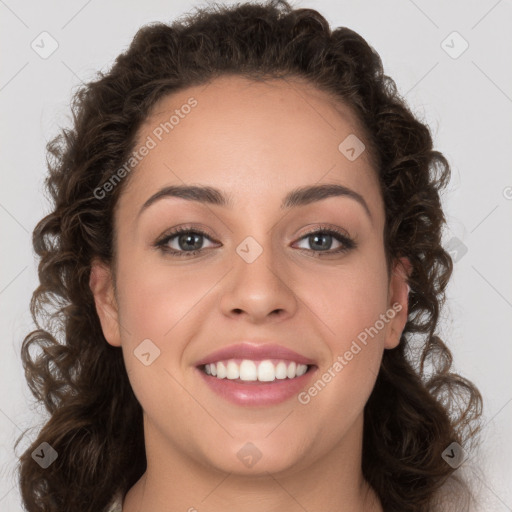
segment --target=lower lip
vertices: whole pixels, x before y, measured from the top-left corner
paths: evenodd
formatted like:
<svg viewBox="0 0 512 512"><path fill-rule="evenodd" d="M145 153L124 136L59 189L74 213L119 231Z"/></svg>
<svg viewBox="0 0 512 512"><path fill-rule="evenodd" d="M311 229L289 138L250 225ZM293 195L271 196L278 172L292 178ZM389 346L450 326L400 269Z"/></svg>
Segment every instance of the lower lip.
<svg viewBox="0 0 512 512"><path fill-rule="evenodd" d="M200 369L196 368L204 382L216 393L225 399L235 404L243 406L265 406L278 404L284 402L297 395L302 391L317 368L313 366L302 376L291 379L277 379L271 382L250 381L244 382L227 379L228 378L221 379L208 375Z"/></svg>

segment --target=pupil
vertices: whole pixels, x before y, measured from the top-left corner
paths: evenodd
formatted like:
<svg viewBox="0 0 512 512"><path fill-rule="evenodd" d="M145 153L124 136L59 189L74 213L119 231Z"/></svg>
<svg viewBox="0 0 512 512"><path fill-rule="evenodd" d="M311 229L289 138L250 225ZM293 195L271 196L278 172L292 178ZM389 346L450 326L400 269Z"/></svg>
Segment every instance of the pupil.
<svg viewBox="0 0 512 512"><path fill-rule="evenodd" d="M317 244L317 240L320 239L324 239L325 241L326 237L330 242L330 240L332 237L333 236L328 234L320 235L316 234L309 237L312 238L314 240L313 245ZM325 250L329 248L327 247L319 247L320 250L324 249Z"/></svg>
<svg viewBox="0 0 512 512"><path fill-rule="evenodd" d="M183 246L185 246L194 250L200 248L200 243L197 243L197 246L194 246L194 244L192 241L192 247L189 242L195 238L197 238L201 235L195 234L185 234L180 237L180 245L182 241L183 242Z"/></svg>

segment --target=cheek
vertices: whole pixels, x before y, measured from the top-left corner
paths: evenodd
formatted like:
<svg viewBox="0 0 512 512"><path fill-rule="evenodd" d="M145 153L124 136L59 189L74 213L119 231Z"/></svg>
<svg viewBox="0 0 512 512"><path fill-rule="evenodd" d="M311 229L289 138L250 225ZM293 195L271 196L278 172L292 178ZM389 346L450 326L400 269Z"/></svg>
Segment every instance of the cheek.
<svg viewBox="0 0 512 512"><path fill-rule="evenodd" d="M152 265L139 263L137 257L127 258L118 262L119 282L118 286L119 306L119 316L122 326L122 346L125 363L133 391L146 412L151 416L169 418L171 413L163 411L186 410L193 410L193 404L183 392L179 384L182 380L183 353L198 324L198 314L208 306L207 293L213 282L195 277L192 272L180 269L164 269L162 265ZM144 356L147 352L149 355L144 363Z"/></svg>
<svg viewBox="0 0 512 512"><path fill-rule="evenodd" d="M338 425L350 423L361 413L374 385L379 369L384 347L384 342L394 311L388 312L387 304L388 284L387 271L383 254L376 245L374 252L369 251L358 258L354 264L334 270L327 276L317 275L316 279L310 278L308 286L311 292L309 304L321 321L318 325L327 327L322 330L329 355L317 372L317 376L311 387L305 390L301 403L317 403L316 407L325 410L332 421L325 421L326 429L335 421Z"/></svg>
<svg viewBox="0 0 512 512"><path fill-rule="evenodd" d="M319 419L318 424L326 443L333 442L345 433L362 413L375 384L383 354L385 337L391 316L386 316L386 308L387 288L381 284L361 278L353 281L347 279L339 291L330 293L325 299L328 304L336 304L335 310L331 310L330 315L324 315L322 321L330 328L324 331L323 340L328 349L328 358L322 362L310 387L304 390L299 397L299 402L314 413ZM387 321L383 322L381 314Z"/></svg>
<svg viewBox="0 0 512 512"><path fill-rule="evenodd" d="M358 285L352 294L348 288L334 301L338 308L327 319L324 315L325 322L329 327L329 333L324 335L324 341L328 347L329 357L319 369L318 379L323 380L319 385L322 390L322 382L332 390L324 396L326 403L342 405L350 403L361 409L370 393L379 370L380 362L383 354L385 337L391 317L386 316L385 290L371 285L366 289ZM328 301L333 302L332 296Z"/></svg>
<svg viewBox="0 0 512 512"><path fill-rule="evenodd" d="M206 279L198 276L197 272L190 268L180 267L166 267L162 264L150 264L147 259L132 257L119 262L119 272L120 280L118 288L120 307L120 317L130 334L133 342L147 338L154 339L156 344L160 346L165 346L169 344L169 340L173 339L173 346L179 339L175 334L181 327L183 320L201 307L200 302L215 282L215 279Z"/></svg>
<svg viewBox="0 0 512 512"><path fill-rule="evenodd" d="M382 249L378 243L373 243L371 250L366 250L356 254L342 266L309 274L309 277L302 277L304 297L309 297L308 304L327 328L326 335L334 355L345 352L349 347L351 342L367 329L371 328L379 319L381 314L386 313L388 298L388 281L387 270ZM379 333L374 337L376 345L383 339L387 329L387 322L383 325L379 322Z"/></svg>

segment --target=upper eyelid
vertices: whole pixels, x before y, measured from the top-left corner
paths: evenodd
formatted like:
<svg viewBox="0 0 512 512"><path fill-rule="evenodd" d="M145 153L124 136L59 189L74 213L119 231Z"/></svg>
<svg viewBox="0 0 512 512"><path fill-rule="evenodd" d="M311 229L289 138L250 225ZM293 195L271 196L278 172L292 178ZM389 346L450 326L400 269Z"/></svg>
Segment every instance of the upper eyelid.
<svg viewBox="0 0 512 512"><path fill-rule="evenodd" d="M204 228L200 227L190 226L191 227L184 226L180 226L170 230L162 235L161 238L172 236L175 236L181 233L186 233L191 232L200 234L205 235L213 239L214 235L210 234L208 230ZM336 232L340 231L340 234L344 234L348 237L352 237L351 236L346 229L339 227L331 226L326 224L312 227L300 236L302 237L315 232L320 231L322 232L331 230Z"/></svg>

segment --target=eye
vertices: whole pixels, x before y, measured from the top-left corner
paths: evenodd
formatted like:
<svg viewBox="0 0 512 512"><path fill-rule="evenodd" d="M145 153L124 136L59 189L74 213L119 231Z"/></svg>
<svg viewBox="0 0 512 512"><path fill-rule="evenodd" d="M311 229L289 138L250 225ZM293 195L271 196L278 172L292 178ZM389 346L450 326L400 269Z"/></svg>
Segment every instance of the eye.
<svg viewBox="0 0 512 512"><path fill-rule="evenodd" d="M179 227L166 235L154 245L165 252L179 257L195 255L203 251L201 239L206 238L210 240L210 238L208 234L200 230L184 227ZM169 244L172 240L173 242Z"/></svg>
<svg viewBox="0 0 512 512"><path fill-rule="evenodd" d="M312 248L300 248L301 250L311 254L316 257L320 257L347 252L357 246L356 242L350 238L347 234L331 227L323 227L321 226L303 236L299 239L300 243L307 243ZM201 230L189 227L179 227L167 234L153 245L171 256L188 257L202 253L205 249L203 246L204 239L212 241L212 238L205 232ZM333 241L338 243L339 247L332 250Z"/></svg>
<svg viewBox="0 0 512 512"><path fill-rule="evenodd" d="M312 248L306 248L302 250L312 253L315 257L321 257L325 255L329 255L343 253L355 248L357 244L347 234L330 227L320 227L308 233L300 239ZM333 240L341 245L335 250L331 250Z"/></svg>

